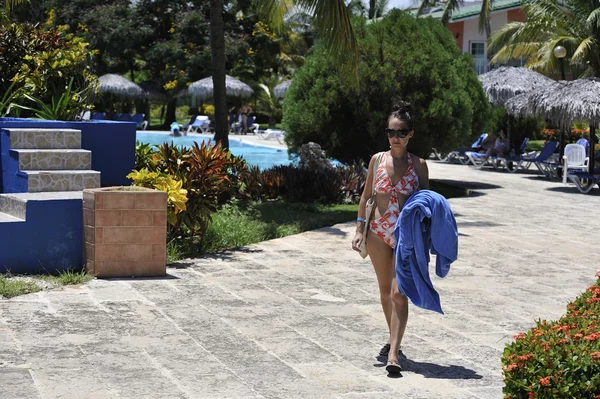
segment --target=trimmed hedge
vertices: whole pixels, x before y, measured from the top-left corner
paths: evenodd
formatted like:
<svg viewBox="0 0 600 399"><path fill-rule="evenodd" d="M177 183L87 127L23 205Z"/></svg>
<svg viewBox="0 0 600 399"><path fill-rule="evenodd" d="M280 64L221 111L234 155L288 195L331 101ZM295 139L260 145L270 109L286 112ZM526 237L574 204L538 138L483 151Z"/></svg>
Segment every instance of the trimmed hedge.
<svg viewBox="0 0 600 399"><path fill-rule="evenodd" d="M537 326L526 333L514 336L515 342L507 345L502 360L505 385L503 391L506 398L542 399L547 398L600 398L600 326L598 318L600 313L600 279L596 284L590 287L573 302L568 305L566 315L554 322L538 321Z"/></svg>

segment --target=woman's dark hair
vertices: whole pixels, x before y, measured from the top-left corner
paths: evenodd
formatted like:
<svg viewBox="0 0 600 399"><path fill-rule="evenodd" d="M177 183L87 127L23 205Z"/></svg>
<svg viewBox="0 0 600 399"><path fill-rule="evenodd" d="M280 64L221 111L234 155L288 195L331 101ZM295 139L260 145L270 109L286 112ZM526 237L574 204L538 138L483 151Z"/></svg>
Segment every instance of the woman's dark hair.
<svg viewBox="0 0 600 399"><path fill-rule="evenodd" d="M408 102L404 101L400 101L393 105L392 111L388 118L388 122L394 118L404 121L407 125L410 130L412 130L414 125L413 116L413 109L412 105Z"/></svg>

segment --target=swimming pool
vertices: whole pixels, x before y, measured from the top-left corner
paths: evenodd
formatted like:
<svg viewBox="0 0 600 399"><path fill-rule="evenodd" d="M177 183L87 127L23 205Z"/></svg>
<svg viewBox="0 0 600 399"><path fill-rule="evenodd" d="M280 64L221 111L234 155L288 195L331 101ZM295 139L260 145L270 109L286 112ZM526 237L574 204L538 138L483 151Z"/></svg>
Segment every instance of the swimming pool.
<svg viewBox="0 0 600 399"><path fill-rule="evenodd" d="M240 141L230 137L229 141L231 154L242 157L248 164L258 166L262 171L276 165L283 165L291 163L286 149L260 146ZM188 136L173 137L163 133L159 133L137 132L136 139L142 143L157 145L167 142L178 146L191 147L194 142L210 141L211 137L198 135Z"/></svg>

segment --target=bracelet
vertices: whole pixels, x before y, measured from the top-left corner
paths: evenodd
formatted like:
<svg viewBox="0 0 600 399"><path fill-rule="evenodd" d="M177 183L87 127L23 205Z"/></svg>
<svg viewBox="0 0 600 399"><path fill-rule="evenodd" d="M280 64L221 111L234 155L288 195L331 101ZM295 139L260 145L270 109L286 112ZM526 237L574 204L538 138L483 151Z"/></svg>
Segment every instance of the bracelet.
<svg viewBox="0 0 600 399"><path fill-rule="evenodd" d="M364 218L359 218L361 217L357 218L357 222L364 222L362 223L366 222L366 219Z"/></svg>

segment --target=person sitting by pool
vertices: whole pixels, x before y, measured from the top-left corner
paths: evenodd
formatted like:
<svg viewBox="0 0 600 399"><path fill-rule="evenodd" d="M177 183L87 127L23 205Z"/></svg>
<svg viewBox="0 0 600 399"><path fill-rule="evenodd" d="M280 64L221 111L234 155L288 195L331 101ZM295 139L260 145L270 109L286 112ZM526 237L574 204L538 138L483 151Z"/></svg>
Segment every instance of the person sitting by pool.
<svg viewBox="0 0 600 399"><path fill-rule="evenodd" d="M505 132L502 130L500 130L499 135L495 140L492 145L488 145L484 147L486 150L485 156L480 160L482 161L479 167L482 167L486 162L490 156L503 156L507 155L508 147L508 141Z"/></svg>
<svg viewBox="0 0 600 399"><path fill-rule="evenodd" d="M170 126L170 132L169 134L170 136L179 137L181 136L180 130L180 126L177 122L173 122ZM185 133L184 134L185 136Z"/></svg>

